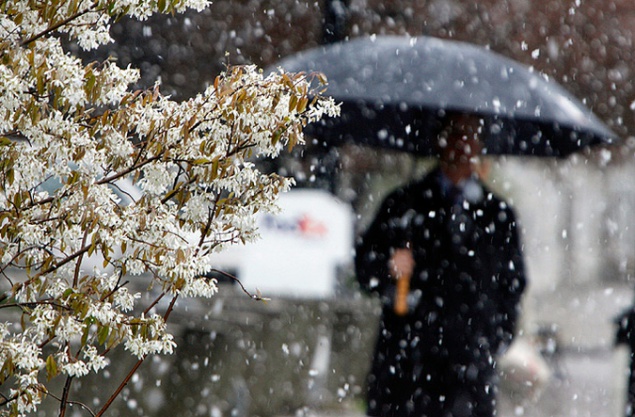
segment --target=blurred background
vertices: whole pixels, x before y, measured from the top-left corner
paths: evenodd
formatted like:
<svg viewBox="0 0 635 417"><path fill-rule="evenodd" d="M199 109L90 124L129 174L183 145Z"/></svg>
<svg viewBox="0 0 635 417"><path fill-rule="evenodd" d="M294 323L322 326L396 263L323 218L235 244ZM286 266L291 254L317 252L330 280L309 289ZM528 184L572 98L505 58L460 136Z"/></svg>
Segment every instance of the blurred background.
<svg viewBox="0 0 635 417"><path fill-rule="evenodd" d="M624 347L614 348L614 317L631 304L635 258L635 86L632 78L635 62L635 3L627 0L485 0L477 2L452 0L322 0L311 2L291 0L217 0L205 12L155 17L143 22L124 18L112 27L114 45L82 55L86 60L113 58L121 65L141 68L140 88L152 86L160 78L163 92L178 100L189 98L209 85L225 66L252 63L265 68L296 52L324 44L372 34L424 35L471 42L516 60L553 79L578 98L624 140L620 146L580 153L566 159L494 157L488 184L516 208L521 222L531 285L526 295L522 331L530 351L520 358L520 382L507 377L501 415L572 416L621 416L629 357ZM241 269L254 256L240 252L227 254L219 263L274 299L267 305L256 305L231 286L208 304L182 305L178 328L181 336L177 358L157 359L125 393L122 415L165 415L171 403L181 415L238 416L308 415L312 412L363 415L360 395L374 337L377 305L356 292L351 266L351 245L334 259L323 288L312 294L285 286L269 291ZM262 167L295 176L299 187L324 191L341 203L350 229L339 227L348 243L366 226L387 191L426 172L433 162L407 155L349 145L335 149L325 148L308 138L307 146ZM296 287L303 289L310 276L297 280ZM535 359L537 370L528 369Z"/></svg>

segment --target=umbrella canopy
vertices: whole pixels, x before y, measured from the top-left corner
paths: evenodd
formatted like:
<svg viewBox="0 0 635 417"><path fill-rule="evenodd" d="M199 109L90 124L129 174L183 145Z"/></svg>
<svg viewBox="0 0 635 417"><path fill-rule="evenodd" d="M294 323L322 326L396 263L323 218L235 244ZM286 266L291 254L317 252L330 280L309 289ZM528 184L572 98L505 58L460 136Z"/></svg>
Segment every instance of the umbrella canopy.
<svg viewBox="0 0 635 417"><path fill-rule="evenodd" d="M330 82L326 93L342 104L342 116L309 126L307 132L331 143L351 142L398 149L422 155L432 155L440 121L448 111L481 115L486 122L485 153L564 157L584 147L615 142L618 137L587 108L558 84L520 64L484 48L466 43L427 37L371 36L315 48L286 58L274 65L288 71L323 72Z"/></svg>

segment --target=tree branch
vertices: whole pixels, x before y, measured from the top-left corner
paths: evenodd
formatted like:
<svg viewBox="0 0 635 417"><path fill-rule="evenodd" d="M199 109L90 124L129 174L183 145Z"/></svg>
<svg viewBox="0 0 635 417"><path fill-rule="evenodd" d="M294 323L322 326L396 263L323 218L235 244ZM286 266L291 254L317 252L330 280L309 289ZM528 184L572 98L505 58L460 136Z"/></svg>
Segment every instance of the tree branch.
<svg viewBox="0 0 635 417"><path fill-rule="evenodd" d="M167 294L164 292L162 292L144 311L143 314L148 314L148 313L154 306L158 304L158 302Z"/></svg>
<svg viewBox="0 0 635 417"><path fill-rule="evenodd" d="M84 253L81 253L75 265L75 268L73 276L73 287L76 287L78 283L81 265L82 260L84 256ZM94 221L95 220L91 221L91 227L86 227L82 240L81 246L84 247L86 246L86 242L88 238L90 230L92 229L92 225L96 222Z"/></svg>
<svg viewBox="0 0 635 417"><path fill-rule="evenodd" d="M68 405L68 397L70 392L70 388L73 380L73 376L68 376L65 383L60 401L60 408L59 417L65 417L67 405Z"/></svg>
<svg viewBox="0 0 635 417"><path fill-rule="evenodd" d="M70 310L70 308L50 300L44 300L40 301L33 302L17 303L13 303L0 305L0 309L16 307L22 308L25 307L31 307L35 305L50 305L62 309Z"/></svg>
<svg viewBox="0 0 635 417"><path fill-rule="evenodd" d="M229 278L238 283L244 293L254 300L259 301L268 301L269 299L270 298L263 297L259 294L253 294L248 291L237 277L224 271L223 271L216 269L211 269L211 272L215 272L219 273L224 276Z"/></svg>
<svg viewBox="0 0 635 417"><path fill-rule="evenodd" d="M101 417L107 410L111 406L114 401L129 382L138 369L144 361L147 356L143 356L142 358L138 360L134 366L131 369L122 382L115 391L106 402L102 408L93 416L97 417Z"/></svg>
<svg viewBox="0 0 635 417"><path fill-rule="evenodd" d="M41 38L50 34L61 27L66 25L78 18L90 12L96 8L93 5L92 7L83 11L79 11L73 15L72 15L65 19L49 27L45 30L41 32L22 42L20 46L26 46L31 43Z"/></svg>
<svg viewBox="0 0 635 417"><path fill-rule="evenodd" d="M66 403L70 405L78 405L83 408L87 411L94 417L95 413L85 404L81 402L77 401L67 401ZM52 398L53 398L58 401L62 401L63 400L59 397L50 392L45 393Z"/></svg>
<svg viewBox="0 0 635 417"><path fill-rule="evenodd" d="M165 323L168 319L170 315L174 308L176 302L178 298L178 293L174 295L163 317Z"/></svg>
<svg viewBox="0 0 635 417"><path fill-rule="evenodd" d="M36 275L24 282L17 284L18 287L16 291L23 287L28 285L34 281L35 279L48 274L60 268L60 267L77 258L81 255L87 252L90 248L90 246L85 246L85 247L54 265L43 271L39 271Z"/></svg>
<svg viewBox="0 0 635 417"><path fill-rule="evenodd" d="M104 405L100 411L94 417L100 417L104 414L128 383L144 361L148 356L144 356L140 359L139 359L131 369L122 382ZM177 299L179 298L177 293L172 299L163 317L165 323L167 321L171 312L172 312ZM154 302L156 302L166 293L164 293Z"/></svg>

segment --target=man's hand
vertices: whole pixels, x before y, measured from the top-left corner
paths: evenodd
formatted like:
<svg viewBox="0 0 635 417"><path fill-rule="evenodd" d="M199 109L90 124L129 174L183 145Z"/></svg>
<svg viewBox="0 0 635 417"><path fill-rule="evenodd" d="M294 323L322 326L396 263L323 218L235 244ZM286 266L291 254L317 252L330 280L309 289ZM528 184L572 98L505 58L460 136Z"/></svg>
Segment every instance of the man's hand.
<svg viewBox="0 0 635 417"><path fill-rule="evenodd" d="M413 257L412 250L408 248L399 248L394 250L390 260L390 272L393 278L397 279L404 276L410 277L413 273L415 262Z"/></svg>

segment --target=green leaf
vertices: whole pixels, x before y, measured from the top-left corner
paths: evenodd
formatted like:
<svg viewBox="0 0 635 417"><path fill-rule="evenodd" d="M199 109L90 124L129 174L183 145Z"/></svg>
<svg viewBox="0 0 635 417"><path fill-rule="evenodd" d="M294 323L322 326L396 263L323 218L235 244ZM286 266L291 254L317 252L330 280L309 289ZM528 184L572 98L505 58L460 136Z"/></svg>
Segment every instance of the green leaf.
<svg viewBox="0 0 635 417"><path fill-rule="evenodd" d="M282 131L281 129L277 129L273 134L272 140L272 144L275 145L278 143L282 135Z"/></svg>
<svg viewBox="0 0 635 417"><path fill-rule="evenodd" d="M59 374L59 370L58 369L57 364L53 355L49 355L47 358L46 363L46 367L47 379L50 380Z"/></svg>
<svg viewBox="0 0 635 417"><path fill-rule="evenodd" d="M84 327L82 336L81 341L81 345L84 346L87 344L87 341L90 334L90 325L85 325Z"/></svg>
<svg viewBox="0 0 635 417"><path fill-rule="evenodd" d="M99 329L98 336L98 343L103 346L106 342L108 338L110 331L109 327L108 326L104 326Z"/></svg>
<svg viewBox="0 0 635 417"><path fill-rule="evenodd" d="M110 349L116 345L120 342L117 331L111 331L107 340L106 349Z"/></svg>

